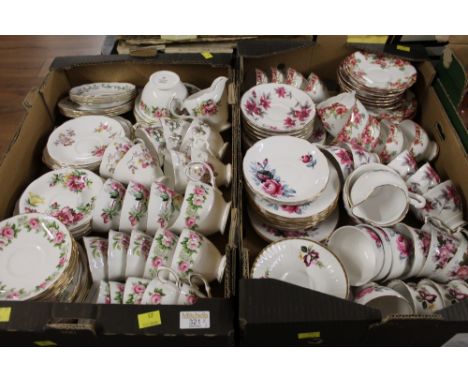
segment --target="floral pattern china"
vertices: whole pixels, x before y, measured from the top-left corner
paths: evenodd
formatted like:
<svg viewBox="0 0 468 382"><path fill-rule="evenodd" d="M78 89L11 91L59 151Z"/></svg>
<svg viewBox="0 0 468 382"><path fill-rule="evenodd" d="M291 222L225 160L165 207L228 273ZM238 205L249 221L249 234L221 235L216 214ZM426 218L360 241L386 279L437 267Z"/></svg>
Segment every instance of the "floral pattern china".
<svg viewBox="0 0 468 382"><path fill-rule="evenodd" d="M315 107L309 96L301 90L289 85L281 85L271 83L258 85L250 89L242 96L241 103L241 108L243 116L249 123L263 130L277 132L292 132L300 130L312 124L315 116Z"/></svg>

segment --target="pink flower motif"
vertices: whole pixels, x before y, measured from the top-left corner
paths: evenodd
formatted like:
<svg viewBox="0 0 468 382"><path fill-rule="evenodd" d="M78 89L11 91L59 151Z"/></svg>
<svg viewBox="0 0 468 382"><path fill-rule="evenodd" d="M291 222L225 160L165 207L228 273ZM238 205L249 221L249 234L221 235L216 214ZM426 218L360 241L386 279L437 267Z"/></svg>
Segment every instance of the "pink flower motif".
<svg viewBox="0 0 468 382"><path fill-rule="evenodd" d="M136 284L133 286L133 290L135 294L139 295L143 293L144 293L145 289L146 288L142 285L140 284Z"/></svg>
<svg viewBox="0 0 468 382"><path fill-rule="evenodd" d="M287 127L291 128L295 127L296 123L296 121L290 117L287 117L284 121L284 125Z"/></svg>
<svg viewBox="0 0 468 382"><path fill-rule="evenodd" d="M291 214L296 213L300 210L300 206L298 205L281 205L281 209Z"/></svg>
<svg viewBox="0 0 468 382"><path fill-rule="evenodd" d="M269 98L265 95L262 95L260 99L260 105L265 109L266 109L270 108L271 104L271 102Z"/></svg>
<svg viewBox="0 0 468 382"><path fill-rule="evenodd" d="M275 91L278 97L280 98L284 98L286 95L286 89L283 87L278 87L274 89L276 90Z"/></svg>
<svg viewBox="0 0 468 382"><path fill-rule="evenodd" d="M111 300L110 296L106 296L104 302L104 304L111 304Z"/></svg>
<svg viewBox="0 0 468 382"><path fill-rule="evenodd" d="M104 224L106 224L110 222L110 219L108 214L104 212L101 215L102 220Z"/></svg>
<svg viewBox="0 0 468 382"><path fill-rule="evenodd" d="M400 254L400 258L408 258L411 250L411 244L407 238L405 236L401 235L397 235L396 243L397 245L398 250Z"/></svg>
<svg viewBox="0 0 468 382"><path fill-rule="evenodd" d="M204 199L200 197L194 197L192 200L193 204L197 206L199 206L203 205L204 201Z"/></svg>
<svg viewBox="0 0 468 382"><path fill-rule="evenodd" d="M201 238L196 232L192 231L190 232L189 233L189 240L194 241L200 241L201 239Z"/></svg>
<svg viewBox="0 0 468 382"><path fill-rule="evenodd" d="M128 219L129 219L131 226L133 226L137 225L138 221L138 220L135 216L131 215L129 215Z"/></svg>
<svg viewBox="0 0 468 382"><path fill-rule="evenodd" d="M173 244L174 240L174 238L170 232L171 231L165 231L162 240L164 245L167 246L171 246Z"/></svg>
<svg viewBox="0 0 468 382"><path fill-rule="evenodd" d="M119 292L124 292L125 287L124 284L117 284L117 288Z"/></svg>
<svg viewBox="0 0 468 382"><path fill-rule="evenodd" d="M421 243L421 246L424 256L427 257L429 250L431 242L431 235L428 233L424 231L420 231L418 234L419 239Z"/></svg>
<svg viewBox="0 0 468 382"><path fill-rule="evenodd" d="M375 242L376 246L380 248L382 246L382 242L380 238L375 231L367 227L363 227L372 239Z"/></svg>
<svg viewBox="0 0 468 382"><path fill-rule="evenodd" d="M47 287L47 283L45 282L44 282L40 284L39 283L38 288L43 289L45 289Z"/></svg>
<svg viewBox="0 0 468 382"><path fill-rule="evenodd" d="M196 240L189 240L187 244L188 248L193 251L197 250L199 246L199 244L198 240L194 241Z"/></svg>
<svg viewBox="0 0 468 382"><path fill-rule="evenodd" d="M337 150L335 154L339 159L341 164L347 166L351 165L353 164L353 160L350 153L347 150L343 149L339 149L341 150Z"/></svg>
<svg viewBox="0 0 468 382"><path fill-rule="evenodd" d="M312 156L309 154L305 154L307 155L303 155L301 156L301 160L303 163L307 163L311 161L312 160Z"/></svg>
<svg viewBox="0 0 468 382"><path fill-rule="evenodd" d="M405 164L409 166L412 170L415 170L417 168L417 164L415 159L412 153L410 152L408 152L405 156Z"/></svg>
<svg viewBox="0 0 468 382"><path fill-rule="evenodd" d="M164 228L167 226L167 222L163 217L159 217L157 220L157 222L159 226L159 227Z"/></svg>
<svg viewBox="0 0 468 382"><path fill-rule="evenodd" d="M1 229L1 235L9 240L11 240L14 236L14 231L11 227L7 226L6 226Z"/></svg>
<svg viewBox="0 0 468 382"><path fill-rule="evenodd" d="M200 196L205 195L205 190L204 188L200 186L196 186L194 189L194 194L198 195Z"/></svg>
<svg viewBox="0 0 468 382"><path fill-rule="evenodd" d="M311 110L310 108L306 106L302 106L300 110L295 110L294 112L294 116L302 122L307 119L310 115Z"/></svg>
<svg viewBox="0 0 468 382"><path fill-rule="evenodd" d="M102 146L97 146L93 149L92 153L93 155L98 157L102 157L105 151L106 147L105 145L100 145Z"/></svg>
<svg viewBox="0 0 468 382"><path fill-rule="evenodd" d="M425 177L431 180L436 183L440 183L440 178L437 172L429 165L428 165L425 170Z"/></svg>
<svg viewBox="0 0 468 382"><path fill-rule="evenodd" d="M364 296L373 292L374 291L374 287L367 287L362 289L358 292L356 293L355 298L356 299L360 299L364 297Z"/></svg>
<svg viewBox="0 0 468 382"><path fill-rule="evenodd" d="M209 100L204 104L202 106L201 111L203 115L206 115L211 116L217 113L218 112L218 108L216 104L213 100Z"/></svg>
<svg viewBox="0 0 468 382"><path fill-rule="evenodd" d="M61 231L56 231L54 238L54 243L59 244L61 244L64 240L64 233L60 232Z"/></svg>
<svg viewBox="0 0 468 382"><path fill-rule="evenodd" d="M468 279L468 265L460 265L456 270L451 273L451 275L457 279L466 280Z"/></svg>
<svg viewBox="0 0 468 382"><path fill-rule="evenodd" d="M335 104L335 113L339 116L346 113L349 110L343 105L339 104Z"/></svg>
<svg viewBox="0 0 468 382"><path fill-rule="evenodd" d="M281 194L282 187L280 183L273 179L267 179L266 181L262 183L262 187L264 191L268 194L273 196Z"/></svg>
<svg viewBox="0 0 468 382"><path fill-rule="evenodd" d="M151 303L155 305L160 304L162 296L158 293L156 293L152 295L150 299Z"/></svg>
<svg viewBox="0 0 468 382"><path fill-rule="evenodd" d="M6 299L9 300L17 300L19 297L19 293L15 291L13 292L8 292L6 295Z"/></svg>
<svg viewBox="0 0 468 382"><path fill-rule="evenodd" d="M185 223L186 223L186 227L191 228L196 225L196 218L194 217L187 217Z"/></svg>
<svg viewBox="0 0 468 382"><path fill-rule="evenodd" d="M163 265L163 259L160 257L155 257L154 259L153 257L152 263L151 263L153 267L154 268L158 268Z"/></svg>
<svg viewBox="0 0 468 382"><path fill-rule="evenodd" d="M30 228L33 229L38 229L39 227L39 220L36 218L31 218L28 222Z"/></svg>
<svg viewBox="0 0 468 382"><path fill-rule="evenodd" d="M66 183L66 185L71 191L78 192L82 190L86 187L86 182L79 176L71 175L68 179Z"/></svg>
<svg viewBox="0 0 468 382"><path fill-rule="evenodd" d="M181 261L178 266L179 271L183 273L187 272L189 269L189 264L187 262L183 261Z"/></svg>
<svg viewBox="0 0 468 382"><path fill-rule="evenodd" d="M63 258L60 258L59 263L60 266L63 266L65 263L65 259L66 261L65 257L61 257Z"/></svg>
<svg viewBox="0 0 468 382"><path fill-rule="evenodd" d="M192 295L187 296L187 303L191 305L193 305L198 301L198 297L196 295L190 294Z"/></svg>
<svg viewBox="0 0 468 382"><path fill-rule="evenodd" d="M142 250L144 253L148 253L149 250L151 246L151 241L146 239L143 239L142 244Z"/></svg>

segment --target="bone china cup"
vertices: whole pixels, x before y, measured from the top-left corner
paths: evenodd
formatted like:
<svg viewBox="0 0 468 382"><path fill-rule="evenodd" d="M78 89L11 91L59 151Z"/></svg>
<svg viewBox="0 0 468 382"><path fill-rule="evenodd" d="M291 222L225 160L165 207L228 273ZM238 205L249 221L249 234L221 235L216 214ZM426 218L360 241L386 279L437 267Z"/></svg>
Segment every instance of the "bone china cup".
<svg viewBox="0 0 468 382"><path fill-rule="evenodd" d="M93 211L92 222L93 229L97 232L107 232L111 229L118 229L123 199L126 191L125 187L119 182L109 178L104 184L100 192L97 197L95 207Z"/></svg>
<svg viewBox="0 0 468 382"><path fill-rule="evenodd" d="M431 189L436 186L441 182L440 176L438 174L429 163L425 163L411 176L407 180L407 184L410 191L423 195Z"/></svg>
<svg viewBox="0 0 468 382"><path fill-rule="evenodd" d="M402 152L387 165L397 172L403 179L407 179L415 173L417 169L417 164L415 159L412 153L407 150Z"/></svg>
<svg viewBox="0 0 468 382"><path fill-rule="evenodd" d="M377 258L380 254L375 252L375 245L370 236L365 232L357 227L351 226L344 226L337 229L330 237L328 243L328 247L338 258L342 263L346 271L351 286L360 286L366 284L374 278L379 270L377 270Z"/></svg>
<svg viewBox="0 0 468 382"><path fill-rule="evenodd" d="M374 283L369 283L357 289L355 293L355 302L379 310L383 317L394 314L409 315L414 313L412 306L400 293L388 287L380 286Z"/></svg>
<svg viewBox="0 0 468 382"><path fill-rule="evenodd" d="M120 137L113 140L106 148L103 155L99 170L100 175L105 178L109 178L113 177L116 167L118 163L130 149L134 145L128 138L124 137Z"/></svg>
<svg viewBox="0 0 468 382"><path fill-rule="evenodd" d="M223 277L226 264L226 257L222 256L214 244L202 235L192 230L184 229L180 235L173 257L171 268L176 271L179 277L186 280L191 273L197 273L201 275L209 282L216 280L221 281Z"/></svg>

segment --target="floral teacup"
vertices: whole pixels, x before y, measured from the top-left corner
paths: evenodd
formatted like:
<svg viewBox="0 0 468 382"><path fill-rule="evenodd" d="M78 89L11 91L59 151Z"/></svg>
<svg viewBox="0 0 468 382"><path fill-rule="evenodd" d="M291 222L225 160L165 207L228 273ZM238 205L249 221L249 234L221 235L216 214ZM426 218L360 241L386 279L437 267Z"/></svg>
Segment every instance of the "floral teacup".
<svg viewBox="0 0 468 382"><path fill-rule="evenodd" d="M269 80L267 74L263 71L257 68L256 70L255 68L256 78L256 85L265 84L265 83L269 83Z"/></svg>
<svg viewBox="0 0 468 382"><path fill-rule="evenodd" d="M184 137L180 146L180 150L190 156L192 148L203 149L218 158L222 158L228 145L228 142L224 142L222 137L219 132L213 130L205 123L194 117Z"/></svg>
<svg viewBox="0 0 468 382"><path fill-rule="evenodd" d="M345 143L341 146L347 148L351 153L352 159L353 159L354 169L370 163L380 163L380 160L377 154L369 152L360 146L356 144L350 143Z"/></svg>
<svg viewBox="0 0 468 382"><path fill-rule="evenodd" d="M156 122L151 124L147 124L139 122L133 126L135 132L135 136L143 141L153 157L161 164L164 160L164 156L166 152L166 144L161 123L159 120Z"/></svg>
<svg viewBox="0 0 468 382"><path fill-rule="evenodd" d="M123 199L126 191L125 187L119 182L112 179L107 179L97 197L95 207L93 211L92 222L93 229L98 232L107 232L111 229L118 229Z"/></svg>
<svg viewBox="0 0 468 382"><path fill-rule="evenodd" d="M282 71L277 68L273 67L270 68L271 74L271 83L276 83L280 84L285 83L285 77Z"/></svg>
<svg viewBox="0 0 468 382"><path fill-rule="evenodd" d="M166 144L166 148L169 150L179 150L183 139L189 128L190 122L184 119L161 118L161 121L163 129L163 133Z"/></svg>
<svg viewBox="0 0 468 382"><path fill-rule="evenodd" d="M128 185L124 199L120 218L119 229L125 232L129 232L136 228L145 232L146 226L149 191L144 185L131 181Z"/></svg>
<svg viewBox="0 0 468 382"><path fill-rule="evenodd" d="M203 162L210 166L214 174L216 182L216 186L222 186L229 187L232 177L232 167L230 163L226 164L226 165L217 158L205 151L201 149L197 148L192 148L191 153L191 161Z"/></svg>
<svg viewBox="0 0 468 382"><path fill-rule="evenodd" d="M329 94L327 89L317 75L313 73L310 73L307 79L307 83L304 90L311 98L315 103L319 103L329 98Z"/></svg>
<svg viewBox="0 0 468 382"><path fill-rule="evenodd" d="M415 159L411 152L406 150L402 152L389 163L388 166L396 171L403 179L407 179L415 173L417 169L417 164Z"/></svg>
<svg viewBox="0 0 468 382"><path fill-rule="evenodd" d="M434 187L424 194L427 202L425 207L420 212L423 218L429 217L438 220L451 230L455 230L465 224L463 217L463 209L462 198L459 192L451 180L448 180Z"/></svg>
<svg viewBox="0 0 468 382"><path fill-rule="evenodd" d="M295 87L299 89L304 90L307 84L307 82L301 73L292 68L288 68L286 72L286 78L285 83Z"/></svg>
<svg viewBox="0 0 468 382"><path fill-rule="evenodd" d="M141 304L146 288L151 280L135 277L131 277L126 280L124 291L123 300L123 304Z"/></svg>
<svg viewBox="0 0 468 382"><path fill-rule="evenodd" d="M171 266L174 253L179 237L170 231L165 229L159 229L154 236L145 267L143 277L150 279L156 277L157 270L162 267L169 267Z"/></svg>
<svg viewBox="0 0 468 382"><path fill-rule="evenodd" d="M173 189L177 192L183 193L185 190L189 181L187 174L187 167L190 163L190 159L185 153L173 150L168 150L168 153L165 158L164 165L164 171L166 175L167 181L168 186Z"/></svg>
<svg viewBox="0 0 468 382"><path fill-rule="evenodd" d="M433 314L437 311L444 308L444 302L443 298L438 291L431 280L423 279L417 284L416 295L416 313L422 315Z"/></svg>
<svg viewBox="0 0 468 382"><path fill-rule="evenodd" d="M342 93L334 97L329 98L317 105L317 113L322 121L324 127L327 132L334 137L337 137L349 119L356 102L355 93Z"/></svg>
<svg viewBox="0 0 468 382"><path fill-rule="evenodd" d="M459 302L460 302L468 298L468 284L461 280L453 280L447 284L442 287L445 292L443 296L446 307Z"/></svg>
<svg viewBox="0 0 468 382"><path fill-rule="evenodd" d="M134 145L128 138L124 137L120 137L113 140L107 147L104 152L100 166L99 172L102 177L109 178L113 176L117 165L119 162L130 149Z"/></svg>
<svg viewBox="0 0 468 382"><path fill-rule="evenodd" d="M101 237L83 237L83 240L88 258L89 267L92 275L93 282L99 282L107 279L107 257L108 243L107 239L99 238Z"/></svg>
<svg viewBox="0 0 468 382"><path fill-rule="evenodd" d="M405 146L405 139L403 133L399 129L397 124L385 120L381 122L381 128L383 132L381 139L383 138L382 145L383 143L383 149L379 152L379 156L383 163L389 163L394 159L404 150Z"/></svg>
<svg viewBox="0 0 468 382"><path fill-rule="evenodd" d="M148 187L155 181L162 181L165 177L158 164L152 156L150 152L143 143L137 143L127 152L117 165L113 176L115 179L123 183L127 184L132 181L136 181Z"/></svg>
<svg viewBox="0 0 468 382"><path fill-rule="evenodd" d="M152 235L156 233L157 230L166 228L174 222L179 213L183 198L183 196L177 193L171 188L160 182L154 182L151 186L148 207L146 230L147 233Z"/></svg>
<svg viewBox="0 0 468 382"><path fill-rule="evenodd" d="M427 162L416 171L412 176L407 179L407 184L410 191L418 193L422 195L424 194L437 185L440 184L441 180L439 175L433 168L430 163Z"/></svg>
<svg viewBox="0 0 468 382"><path fill-rule="evenodd" d="M407 274L410 269L411 264L411 260L414 256L414 245L411 237L405 235L390 228L383 228L390 240L392 251L392 263L390 271L385 280L389 280L398 279Z"/></svg>
<svg viewBox="0 0 468 382"><path fill-rule="evenodd" d="M468 241L466 237L461 233L457 233L456 236L460 243L455 254L444 269L436 272L432 278L437 281L442 282L447 282L451 280L468 280Z"/></svg>
<svg viewBox="0 0 468 382"><path fill-rule="evenodd" d="M109 283L106 281L100 281L96 297L96 304L109 304L111 303L110 292Z"/></svg>
<svg viewBox="0 0 468 382"><path fill-rule="evenodd" d="M203 276L209 283L215 279L221 282L223 277L226 264L226 257L221 254L214 244L202 235L192 230L184 229L179 238L173 257L171 268L177 272L180 278L187 279L191 273L197 273Z"/></svg>
<svg viewBox="0 0 468 382"><path fill-rule="evenodd" d="M151 246L152 238L149 236L137 230L133 230L130 237L130 242L129 247L127 252L125 273L125 277L142 277L143 275L145 266Z"/></svg>
<svg viewBox="0 0 468 382"><path fill-rule="evenodd" d="M108 260L108 276L109 280L122 280L125 278L125 274L127 251L129 246L130 240L130 236L125 233L110 230L108 237L108 252L107 256Z"/></svg>
<svg viewBox="0 0 468 382"><path fill-rule="evenodd" d="M353 157L350 151L343 147L337 146L322 146L321 149L329 153L329 154L337 165L342 183L344 183L344 181L351 173L354 169Z"/></svg>
<svg viewBox="0 0 468 382"><path fill-rule="evenodd" d="M390 288L378 285L374 283L370 283L356 289L354 301L357 303L380 310L383 317L394 314L399 314L406 315L414 313L411 305L401 294Z"/></svg>
<svg viewBox="0 0 468 382"><path fill-rule="evenodd" d="M401 130L404 136L407 143L407 148L414 156L418 162L425 160L432 161L437 155L439 150L437 145L435 142L431 141L426 132L423 128L413 121L409 120L403 120L399 125L399 130Z"/></svg>
<svg viewBox="0 0 468 382"><path fill-rule="evenodd" d="M197 302L199 298L211 298L211 291L208 282L200 275L191 273L187 280L181 280L179 284L180 292L178 302L178 304L183 305L193 305ZM193 282L194 279L199 279L204 286L207 294L205 295L200 291L196 283Z"/></svg>
<svg viewBox="0 0 468 382"><path fill-rule="evenodd" d="M142 304L151 305L177 305L180 296L179 279L176 273L171 268L161 267L155 272L155 275L152 280L148 285L142 299ZM175 281L162 277L161 273L169 273Z"/></svg>

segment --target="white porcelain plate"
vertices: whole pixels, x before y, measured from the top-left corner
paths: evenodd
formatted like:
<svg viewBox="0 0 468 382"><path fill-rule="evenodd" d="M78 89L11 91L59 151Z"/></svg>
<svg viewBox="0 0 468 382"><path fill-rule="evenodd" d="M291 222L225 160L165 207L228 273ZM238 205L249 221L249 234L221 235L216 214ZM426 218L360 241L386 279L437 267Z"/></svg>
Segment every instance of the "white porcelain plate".
<svg viewBox="0 0 468 382"><path fill-rule="evenodd" d="M340 182L337 171L334 166L329 163L330 177L328 182L324 190L316 200L308 203L295 205L283 205L271 202L257 195L254 196L254 203L261 209L278 216L289 219L304 219L316 216L330 207L338 198L340 191Z"/></svg>
<svg viewBox="0 0 468 382"><path fill-rule="evenodd" d="M106 82L104 83L93 83L76 86L70 90L69 95L73 102L81 103L85 98L87 103L95 102L104 103L110 103L115 101L115 99L124 100L130 100L136 91L135 85L129 83L113 82Z"/></svg>
<svg viewBox="0 0 468 382"><path fill-rule="evenodd" d="M68 165L73 166L94 163L100 163L104 152L107 146L114 138L125 136L125 130L119 122L112 118L104 116L83 116L68 121L55 129L49 137L47 145L47 150L50 156L57 162L64 166Z"/></svg>
<svg viewBox="0 0 468 382"><path fill-rule="evenodd" d="M255 261L251 273L251 278L271 278L287 282L295 285L342 298L347 298L349 286L345 270L337 258L327 249L321 245L311 240L305 239L285 239L271 244L264 249L259 255Z"/></svg>
<svg viewBox="0 0 468 382"><path fill-rule="evenodd" d="M307 203L317 198L327 185L330 173L328 161L315 144L299 138L288 136L274 136L258 141L246 152L243 162L243 174L248 185L255 193L272 202L290 205Z"/></svg>
<svg viewBox="0 0 468 382"><path fill-rule="evenodd" d="M403 90L409 88L415 83L417 74L415 68L407 61L394 57L378 54L357 51L346 58L345 64L352 75L366 87L387 90Z"/></svg>
<svg viewBox="0 0 468 382"><path fill-rule="evenodd" d="M91 171L79 169L72 169L66 168L49 172L32 182L23 193L19 201L19 213L39 212L55 217L70 229L74 229L90 222L94 206L95 200L103 185L102 179Z"/></svg>
<svg viewBox="0 0 468 382"><path fill-rule="evenodd" d="M250 89L242 96L241 103L241 108L243 116L249 123L259 128L272 132L291 132L299 130L312 124L316 113L315 106L308 95L303 91L292 86L283 84L268 83L255 86Z"/></svg>
<svg viewBox="0 0 468 382"><path fill-rule="evenodd" d="M54 284L68 266L72 251L72 239L66 227L56 219L40 214L34 213L15 216L0 223L0 300L23 300L32 298L42 293Z"/></svg>
<svg viewBox="0 0 468 382"><path fill-rule="evenodd" d="M295 230L297 231L282 230L272 227L268 223L263 221L260 217L253 213L249 213L250 220L253 227L257 234L264 240L270 242L274 242L285 239L292 238L305 238L320 242L328 239L336 227L339 217L339 209L337 208L329 217L312 228L305 230Z"/></svg>

